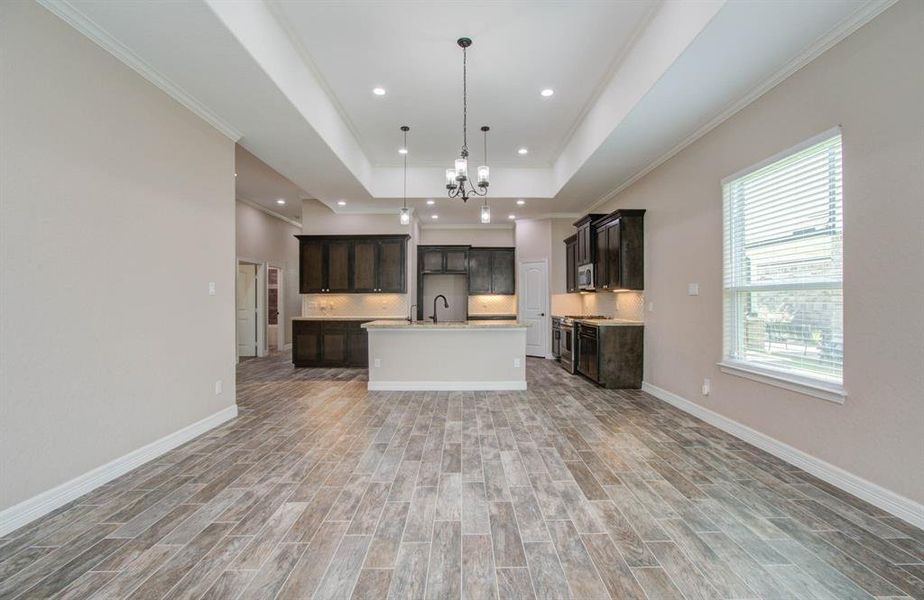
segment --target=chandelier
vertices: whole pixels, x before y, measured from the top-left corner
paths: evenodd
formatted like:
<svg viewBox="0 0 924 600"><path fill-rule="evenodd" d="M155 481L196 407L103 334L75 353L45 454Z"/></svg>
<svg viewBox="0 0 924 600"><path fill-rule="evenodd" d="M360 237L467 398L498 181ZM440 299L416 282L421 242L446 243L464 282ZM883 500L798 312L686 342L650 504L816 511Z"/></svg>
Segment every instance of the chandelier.
<svg viewBox="0 0 924 600"><path fill-rule="evenodd" d="M459 158L455 160L454 168L446 169L446 185L448 198L460 198L465 202L472 196L486 196L489 183L489 168L486 164L477 167L477 180L473 184L468 173L467 120L467 49L472 43L471 38L463 37L458 39L457 44L463 49L463 142ZM490 212L486 200L481 210L481 222L490 223ZM487 126L481 126L484 138L484 153L485 163L487 162L487 147L486 140L487 132L491 129Z"/></svg>

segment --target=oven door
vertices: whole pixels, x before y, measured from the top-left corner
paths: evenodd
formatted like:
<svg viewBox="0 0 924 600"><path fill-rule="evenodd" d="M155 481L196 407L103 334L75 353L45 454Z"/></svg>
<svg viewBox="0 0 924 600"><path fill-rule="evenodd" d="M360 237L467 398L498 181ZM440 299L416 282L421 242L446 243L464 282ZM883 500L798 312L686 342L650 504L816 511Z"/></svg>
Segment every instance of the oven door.
<svg viewBox="0 0 924 600"><path fill-rule="evenodd" d="M578 287L582 290L594 290L594 269L593 264L578 266Z"/></svg>

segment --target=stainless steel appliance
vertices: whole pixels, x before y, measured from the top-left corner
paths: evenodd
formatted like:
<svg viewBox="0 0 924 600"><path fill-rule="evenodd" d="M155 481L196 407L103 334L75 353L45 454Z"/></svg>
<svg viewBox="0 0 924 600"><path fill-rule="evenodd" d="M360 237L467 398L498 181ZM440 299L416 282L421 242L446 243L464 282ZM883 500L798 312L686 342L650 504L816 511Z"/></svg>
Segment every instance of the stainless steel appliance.
<svg viewBox="0 0 924 600"><path fill-rule="evenodd" d="M561 317L552 317L552 342L551 347L552 355L556 360L560 359L561 339Z"/></svg>
<svg viewBox="0 0 924 600"><path fill-rule="evenodd" d="M582 319L602 319L606 316L595 315L585 316L581 315L563 316L560 322L560 365L571 374L577 372L579 354L578 347L578 343L575 320Z"/></svg>
<svg viewBox="0 0 924 600"><path fill-rule="evenodd" d="M578 288L581 290L594 290L594 266L591 262L590 264L581 265L577 267L577 278Z"/></svg>

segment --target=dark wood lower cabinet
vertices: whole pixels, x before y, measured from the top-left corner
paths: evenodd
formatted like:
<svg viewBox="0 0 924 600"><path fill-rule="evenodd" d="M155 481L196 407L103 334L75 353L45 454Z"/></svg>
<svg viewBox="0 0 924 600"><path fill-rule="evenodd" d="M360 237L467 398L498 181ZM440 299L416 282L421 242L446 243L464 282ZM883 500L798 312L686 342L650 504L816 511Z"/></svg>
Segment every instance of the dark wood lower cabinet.
<svg viewBox="0 0 924 600"><path fill-rule="evenodd" d="M605 388L620 389L641 389L643 373L643 360L644 326L591 326L579 325L577 352L577 371Z"/></svg>
<svg viewBox="0 0 924 600"><path fill-rule="evenodd" d="M362 329L361 325L369 320L346 321L304 320L295 319L293 323L293 347L292 351L293 363L296 367L368 367L368 343L366 330Z"/></svg>

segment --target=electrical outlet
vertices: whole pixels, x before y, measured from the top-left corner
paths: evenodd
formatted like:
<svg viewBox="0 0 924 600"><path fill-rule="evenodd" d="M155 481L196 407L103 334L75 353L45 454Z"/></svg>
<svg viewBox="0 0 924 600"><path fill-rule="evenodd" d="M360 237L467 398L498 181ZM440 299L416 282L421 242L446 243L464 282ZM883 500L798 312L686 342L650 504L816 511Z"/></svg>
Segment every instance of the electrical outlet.
<svg viewBox="0 0 924 600"><path fill-rule="evenodd" d="M373 364L375 368L380 368L381 366L381 359L379 358L374 358Z"/></svg>
<svg viewBox="0 0 924 600"><path fill-rule="evenodd" d="M209 282L208 285L208 294L212 296L216 295L216 283L214 282Z"/></svg>
<svg viewBox="0 0 924 600"><path fill-rule="evenodd" d="M707 396L710 394L711 388L711 380L708 378L704 378L702 388L702 395Z"/></svg>
<svg viewBox="0 0 924 600"><path fill-rule="evenodd" d="M688 286L688 295L691 296L698 296L699 294L699 284L697 283L689 283Z"/></svg>
<svg viewBox="0 0 924 600"><path fill-rule="evenodd" d="M514 368L520 368L521 364L521 359L519 358L514 358L513 363Z"/></svg>
<svg viewBox="0 0 924 600"><path fill-rule="evenodd" d="M215 393L216 395L220 395L222 392L222 380L217 380L214 385Z"/></svg>

